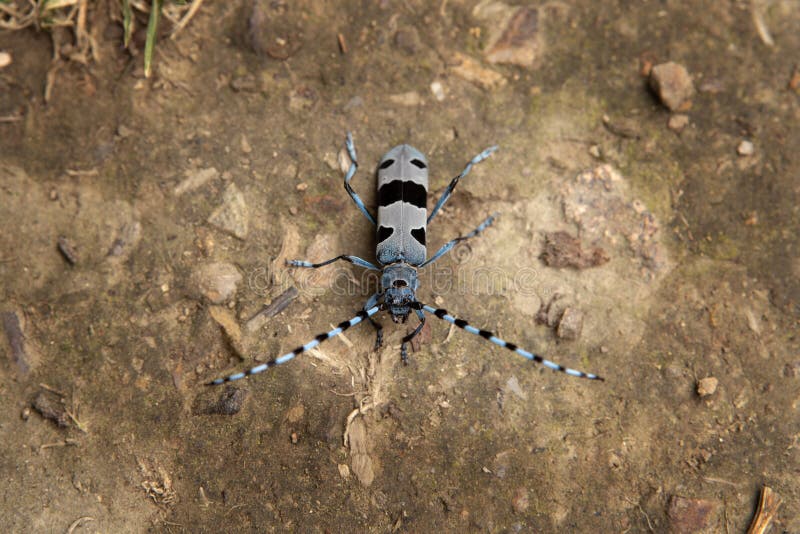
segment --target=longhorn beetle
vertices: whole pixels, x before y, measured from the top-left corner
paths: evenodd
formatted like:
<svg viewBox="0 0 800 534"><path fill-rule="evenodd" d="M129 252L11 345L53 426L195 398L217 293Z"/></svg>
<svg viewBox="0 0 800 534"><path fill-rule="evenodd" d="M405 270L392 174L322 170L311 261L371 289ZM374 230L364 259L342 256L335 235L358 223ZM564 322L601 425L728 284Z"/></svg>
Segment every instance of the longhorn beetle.
<svg viewBox="0 0 800 534"><path fill-rule="evenodd" d="M381 271L379 291L369 298L357 315L341 323L331 331L317 335L314 339L286 354L241 372L213 380L209 385L217 385L259 373L288 361L367 319L376 329L376 348L382 344L382 327L371 317L379 311L387 310L395 323L405 323L413 310L420 324L401 340L401 359L407 364L407 345L421 330L425 323L425 312L551 369L576 377L598 380L604 380L600 376L568 368L525 350L496 336L489 331L473 327L464 320L452 316L445 310L432 307L417 300L415 293L419 286L417 271L439 259L457 244L479 234L493 223L497 214L491 215L470 233L447 242L430 258L426 259L426 228L449 198L459 181L469 173L473 166L487 159L498 147L493 145L471 159L459 175L453 178L429 214L427 213L428 171L427 160L421 152L407 144L394 147L382 157L378 169L378 207L377 218L373 216L349 183L359 166L351 133L346 137L346 147L351 163L344 179L344 187L360 211L376 228L376 253L377 265L355 256L343 255L318 263L299 260L286 261L289 266L316 269L341 260L372 270Z"/></svg>

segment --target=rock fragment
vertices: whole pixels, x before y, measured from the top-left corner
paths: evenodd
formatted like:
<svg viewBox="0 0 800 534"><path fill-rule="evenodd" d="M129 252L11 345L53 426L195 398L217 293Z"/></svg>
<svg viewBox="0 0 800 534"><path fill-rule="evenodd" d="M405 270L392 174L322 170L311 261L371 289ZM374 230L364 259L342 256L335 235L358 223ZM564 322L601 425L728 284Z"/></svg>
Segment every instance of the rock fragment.
<svg viewBox="0 0 800 534"><path fill-rule="evenodd" d="M70 417L61 399L57 399L54 393L47 391L40 391L33 401L32 405L35 410L46 419L53 420L60 428L66 428L70 426Z"/></svg>
<svg viewBox="0 0 800 534"><path fill-rule="evenodd" d="M484 89L491 90L499 88L503 86L507 83L506 79L499 73L493 70L481 66L479 62L464 54L457 52L453 58L453 66L450 68L455 75Z"/></svg>
<svg viewBox="0 0 800 534"><path fill-rule="evenodd" d="M795 67L795 68L788 84L788 88L795 92L800 94L800 65Z"/></svg>
<svg viewBox="0 0 800 534"><path fill-rule="evenodd" d="M571 307L567 307L564 311L559 322L556 333L559 338L565 340L575 340L579 338L582 331L584 316L583 312L579 309Z"/></svg>
<svg viewBox="0 0 800 534"><path fill-rule="evenodd" d="M519 7L506 5L500 2L481 2L473 9L473 15L478 19L484 21L488 28L488 43L485 49L484 56L489 63L498 64L512 64L524 67L533 67L541 57L544 46L541 28L542 24L542 12L536 7L525 6Z"/></svg>
<svg viewBox="0 0 800 534"><path fill-rule="evenodd" d="M249 223L249 214L243 193L238 189L233 182L226 189L223 195L223 203L208 217L208 222L218 228L240 239L244 240L247 235Z"/></svg>
<svg viewBox="0 0 800 534"><path fill-rule="evenodd" d="M709 527L716 511L719 507L719 503L712 501L701 499L692 499L674 495L670 499L667 512L670 527L669 531L678 534L686 534L699 532Z"/></svg>
<svg viewBox="0 0 800 534"><path fill-rule="evenodd" d="M754 146L752 142L748 140L743 140L737 147L737 154L744 157L754 155Z"/></svg>
<svg viewBox="0 0 800 534"><path fill-rule="evenodd" d="M697 392L700 397L706 397L714 394L718 386L718 379L714 377L707 377L698 381L696 388Z"/></svg>
<svg viewBox="0 0 800 534"><path fill-rule="evenodd" d="M430 86L431 91L437 101L440 102L444 101L446 97L445 91L443 85L440 81L433 81Z"/></svg>
<svg viewBox="0 0 800 534"><path fill-rule="evenodd" d="M609 261L608 254L600 247L584 250L581 245L580 240L563 231L545 233L545 242L540 258L548 267L563 268L585 269L605 264Z"/></svg>
<svg viewBox="0 0 800 534"><path fill-rule="evenodd" d="M192 275L192 283L195 287L198 293L214 304L222 304L234 296L238 285L242 280L242 276L233 264L222 262L217 262L202 265L196 268Z"/></svg>
<svg viewBox="0 0 800 534"><path fill-rule="evenodd" d="M214 321L222 328L224 333L234 350L243 358L247 355L243 347L241 329L231 310L224 306L214 306L209 306L209 312Z"/></svg>
<svg viewBox="0 0 800 534"><path fill-rule="evenodd" d="M395 46L404 52L409 55L413 55L420 49L421 41L416 28L410 26L398 30L394 37L394 42Z"/></svg>
<svg viewBox="0 0 800 534"><path fill-rule="evenodd" d="M208 403L199 410L200 413L212 415L236 415L241 409L248 392L244 389L234 386L229 385L219 394L218 398Z"/></svg>
<svg viewBox="0 0 800 534"><path fill-rule="evenodd" d="M375 475L372 459L369 454L369 444L366 425L362 417L356 417L349 425L346 432L346 438L349 445L351 458L351 469L362 485L366 487L370 486L374 480Z"/></svg>
<svg viewBox="0 0 800 534"><path fill-rule="evenodd" d="M690 75L684 66L673 62L667 62L653 67L650 73L649 82L651 87L664 105L673 111L683 110L694 93L694 87Z"/></svg>
<svg viewBox="0 0 800 534"><path fill-rule="evenodd" d="M532 66L539 55L542 48L539 29L539 11L536 7L522 6L514 12L499 39L489 46L486 53L487 60L491 63L507 63L527 67Z"/></svg>
<svg viewBox="0 0 800 534"><path fill-rule="evenodd" d="M674 131L679 132L683 130L689 123L689 119L688 115L679 113L671 115L668 121L668 128Z"/></svg>

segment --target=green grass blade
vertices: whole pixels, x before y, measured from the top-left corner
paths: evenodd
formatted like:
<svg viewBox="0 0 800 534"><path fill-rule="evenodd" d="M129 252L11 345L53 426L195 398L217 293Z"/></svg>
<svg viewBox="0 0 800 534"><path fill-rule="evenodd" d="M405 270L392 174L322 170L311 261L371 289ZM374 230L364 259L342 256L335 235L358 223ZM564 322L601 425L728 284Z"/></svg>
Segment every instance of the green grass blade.
<svg viewBox="0 0 800 534"><path fill-rule="evenodd" d="M152 56L154 49L159 19L163 0L152 0L150 15L147 29L144 56L144 71L145 77L150 77L151 69Z"/></svg>
<svg viewBox="0 0 800 534"><path fill-rule="evenodd" d="M124 45L126 49L129 45L132 32L132 23L133 17L131 8L129 0L122 0L123 23L124 33Z"/></svg>

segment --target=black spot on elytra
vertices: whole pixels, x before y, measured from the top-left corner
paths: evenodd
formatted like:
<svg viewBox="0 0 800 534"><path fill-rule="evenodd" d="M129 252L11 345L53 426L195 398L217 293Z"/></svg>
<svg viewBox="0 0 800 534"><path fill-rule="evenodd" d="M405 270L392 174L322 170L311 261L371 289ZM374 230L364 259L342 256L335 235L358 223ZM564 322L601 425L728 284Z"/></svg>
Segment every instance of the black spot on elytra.
<svg viewBox="0 0 800 534"><path fill-rule="evenodd" d="M377 233L377 243L381 243L387 239L393 234L394 230L395 229L383 226L379 226Z"/></svg>
<svg viewBox="0 0 800 534"><path fill-rule="evenodd" d="M427 204L427 191L425 187L412 181L394 180L384 184L378 189L378 205L381 207L386 207L398 201L402 201L410 204L418 208L426 208Z"/></svg>
<svg viewBox="0 0 800 534"><path fill-rule="evenodd" d="M413 238L423 246L427 245L426 244L426 232L425 228L415 228L410 231Z"/></svg>

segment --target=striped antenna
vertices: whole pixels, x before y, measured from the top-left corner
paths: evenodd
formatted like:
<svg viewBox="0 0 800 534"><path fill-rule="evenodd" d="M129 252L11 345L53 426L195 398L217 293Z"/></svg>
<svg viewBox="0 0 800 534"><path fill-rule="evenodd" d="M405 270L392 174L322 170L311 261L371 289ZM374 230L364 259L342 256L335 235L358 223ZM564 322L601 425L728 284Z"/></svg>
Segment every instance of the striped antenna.
<svg viewBox="0 0 800 534"><path fill-rule="evenodd" d="M556 371L562 372L568 375L581 378L604 381L600 376L568 368L535 354L529 352L512 343L507 342L499 338L489 331L473 327L464 320L452 316L444 309L435 308L420 303L419 305L423 310L472 334L478 335L497 345L508 349L532 361L536 362Z"/></svg>
<svg viewBox="0 0 800 534"><path fill-rule="evenodd" d="M314 339L286 354L268 361L244 371L219 378L207 383L206 385L217 385L238 380L242 378L260 373L272 367L283 364L293 359L298 355L315 347L324 341L341 334L349 328L358 324L375 314L382 308L379 304L367 310L362 310L354 317L341 323L331 331L317 335Z"/></svg>

